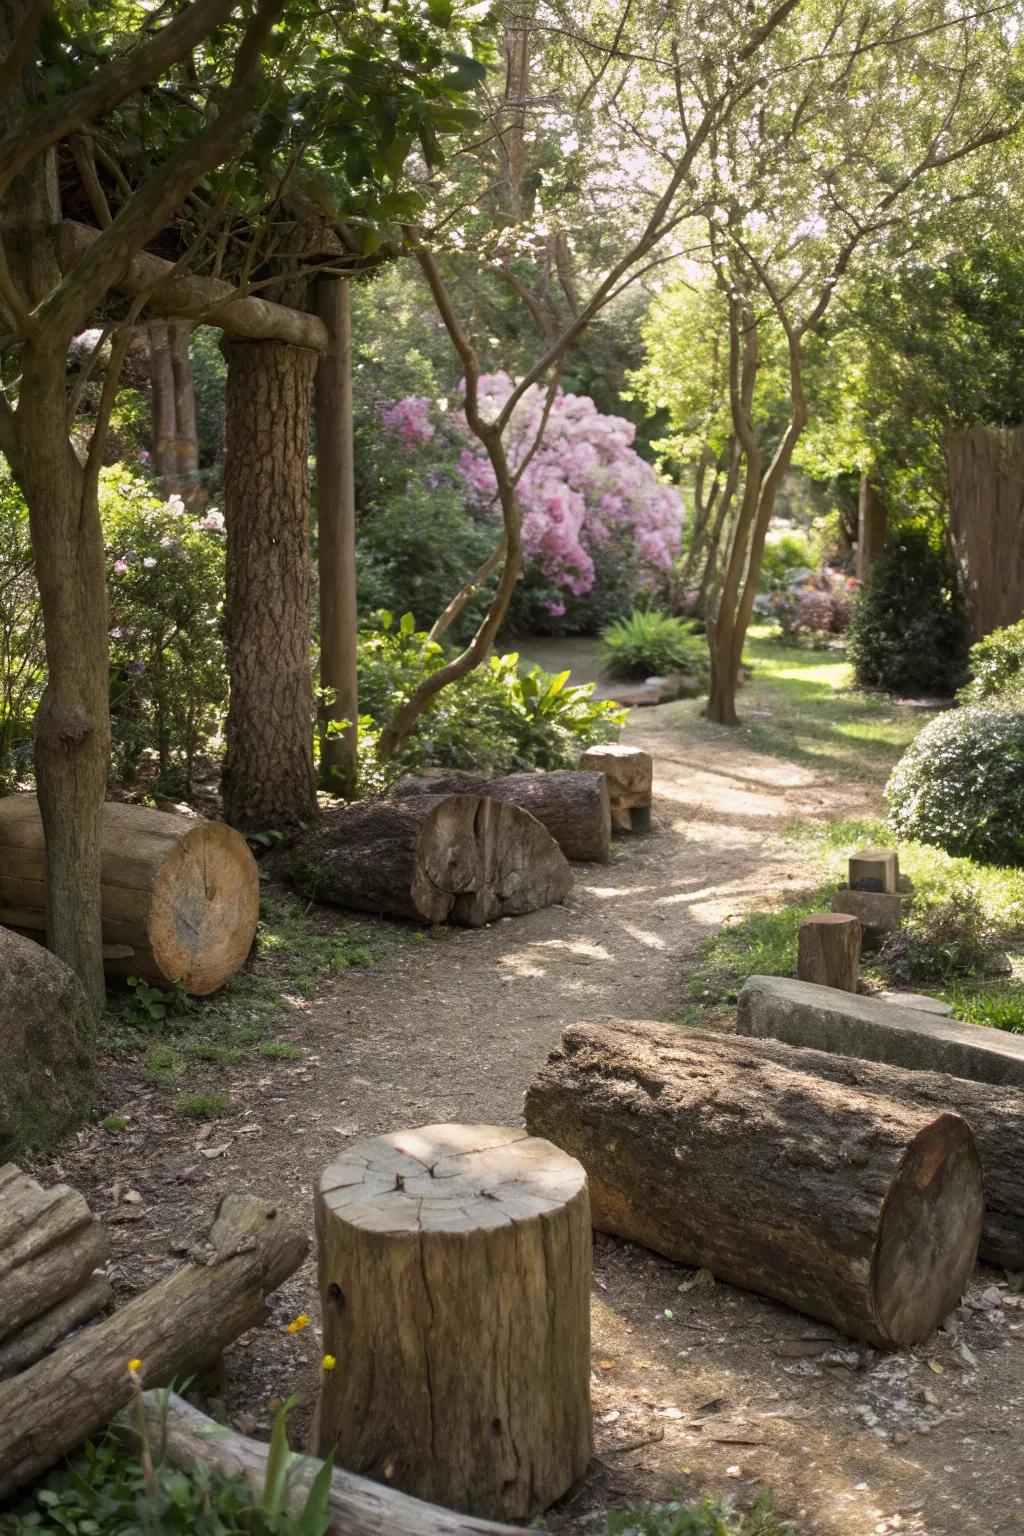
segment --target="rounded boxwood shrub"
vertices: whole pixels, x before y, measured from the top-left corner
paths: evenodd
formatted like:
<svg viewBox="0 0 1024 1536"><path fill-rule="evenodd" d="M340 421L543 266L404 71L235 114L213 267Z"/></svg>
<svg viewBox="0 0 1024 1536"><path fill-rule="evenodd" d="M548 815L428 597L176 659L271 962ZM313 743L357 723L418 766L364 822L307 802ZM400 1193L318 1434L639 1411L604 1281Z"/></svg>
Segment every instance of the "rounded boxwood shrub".
<svg viewBox="0 0 1024 1536"><path fill-rule="evenodd" d="M937 845L951 854L993 863L1024 864L1024 712L1016 709L973 705L943 713L925 727L894 770L886 789L892 826L899 838Z"/></svg>
<svg viewBox="0 0 1024 1536"><path fill-rule="evenodd" d="M965 678L967 646L966 621L951 562L945 552L934 546L926 529L910 524L895 531L886 550L877 557L869 569L856 604L849 633L849 654L859 683L902 696L952 694Z"/></svg>
<svg viewBox="0 0 1024 1536"><path fill-rule="evenodd" d="M970 680L958 696L962 703L970 704L997 699L1024 698L1024 619L1014 624L996 629L971 647L969 658Z"/></svg>

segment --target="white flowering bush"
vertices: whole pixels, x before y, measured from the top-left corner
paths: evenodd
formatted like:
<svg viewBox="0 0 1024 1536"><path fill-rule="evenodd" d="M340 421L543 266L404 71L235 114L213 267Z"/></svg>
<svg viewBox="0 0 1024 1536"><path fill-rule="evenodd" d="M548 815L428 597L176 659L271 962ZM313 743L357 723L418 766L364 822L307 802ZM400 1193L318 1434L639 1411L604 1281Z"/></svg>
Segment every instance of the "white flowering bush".
<svg viewBox="0 0 1024 1536"><path fill-rule="evenodd" d="M982 862L1010 865L1024 864L1024 713L1019 708L972 705L942 713L926 726L894 769L886 789L892 826L899 839L936 845L957 856L970 856Z"/></svg>
<svg viewBox="0 0 1024 1536"><path fill-rule="evenodd" d="M189 792L197 756L215 727L227 696L227 677L222 622L224 582L224 520L214 507L196 516L174 495L165 503L155 497L150 486L119 465L102 471L100 506L107 552L110 617L111 726L115 772L124 779L134 778L148 755L155 763L160 787L170 792Z"/></svg>

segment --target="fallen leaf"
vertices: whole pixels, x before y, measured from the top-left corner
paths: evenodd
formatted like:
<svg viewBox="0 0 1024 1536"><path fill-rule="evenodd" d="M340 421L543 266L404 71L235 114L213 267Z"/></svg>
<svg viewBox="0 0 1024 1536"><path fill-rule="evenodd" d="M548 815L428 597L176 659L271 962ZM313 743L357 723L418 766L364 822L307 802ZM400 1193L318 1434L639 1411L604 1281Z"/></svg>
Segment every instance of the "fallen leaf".
<svg viewBox="0 0 1024 1536"><path fill-rule="evenodd" d="M604 1371L608 1371L615 1368L615 1362L610 1360L600 1360L596 1362L599 1369Z"/></svg>
<svg viewBox="0 0 1024 1536"><path fill-rule="evenodd" d="M930 1369L937 1374L944 1374L944 1368L941 1363L934 1359L929 1359L927 1363Z"/></svg>

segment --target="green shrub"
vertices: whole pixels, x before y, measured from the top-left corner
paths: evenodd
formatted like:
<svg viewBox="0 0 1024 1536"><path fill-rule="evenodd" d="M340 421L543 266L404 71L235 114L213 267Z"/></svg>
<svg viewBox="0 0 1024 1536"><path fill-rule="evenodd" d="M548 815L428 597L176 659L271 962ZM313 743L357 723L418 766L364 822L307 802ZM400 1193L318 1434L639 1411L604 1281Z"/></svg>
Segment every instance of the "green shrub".
<svg viewBox="0 0 1024 1536"><path fill-rule="evenodd" d="M899 838L934 844L952 854L972 857L982 862L1014 865L1024 863L1024 711L973 705L943 713L926 726L896 766L887 786L891 825Z"/></svg>
<svg viewBox="0 0 1024 1536"><path fill-rule="evenodd" d="M818 565L808 534L796 531L784 531L773 537L770 533L766 540L763 553L761 575L759 586L763 593L785 585L800 573L809 575Z"/></svg>
<svg viewBox="0 0 1024 1536"><path fill-rule="evenodd" d="M687 622L656 609L639 609L608 626L601 634L600 660L603 670L612 677L638 679L682 671L706 681L710 669L706 645L692 634Z"/></svg>
<svg viewBox="0 0 1024 1536"><path fill-rule="evenodd" d="M957 696L961 702L971 704L993 700L1018 698L1024 695L1024 619L1015 624L995 630L970 648L968 666L970 680Z"/></svg>
<svg viewBox="0 0 1024 1536"><path fill-rule="evenodd" d="M593 685L570 687L568 671L552 676L535 667L521 676L516 653L493 658L438 694L428 706L398 757L382 772L372 758L376 736L418 684L446 662L444 649L417 630L411 614L405 614L396 625L392 613L381 611L377 628L362 635L359 650L360 699L365 715L361 725L367 787L380 787L382 779L431 765L500 773L532 767L547 769L573 766L583 748L616 737L625 716L615 705L592 700Z"/></svg>
<svg viewBox="0 0 1024 1536"><path fill-rule="evenodd" d="M952 694L965 676L967 642L966 623L949 557L934 546L926 530L914 524L895 531L888 546L871 564L855 606L850 630L849 652L859 684L878 687L897 695Z"/></svg>
<svg viewBox="0 0 1024 1536"><path fill-rule="evenodd" d="M934 902L915 900L906 926L887 937L878 954L879 963L896 983L943 983L958 977L970 977L982 975L992 946L992 936L979 891L975 886L963 883L942 899Z"/></svg>

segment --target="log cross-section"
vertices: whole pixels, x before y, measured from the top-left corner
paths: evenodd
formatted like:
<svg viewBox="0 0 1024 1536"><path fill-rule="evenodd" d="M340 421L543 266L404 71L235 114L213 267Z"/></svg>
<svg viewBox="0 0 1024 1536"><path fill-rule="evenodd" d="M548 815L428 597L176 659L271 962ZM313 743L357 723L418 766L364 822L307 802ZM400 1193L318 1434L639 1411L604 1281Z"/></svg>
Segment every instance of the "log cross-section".
<svg viewBox="0 0 1024 1536"><path fill-rule="evenodd" d="M801 980L823 986L851 992L857 991L862 940L860 918L846 912L814 913L800 922L798 933L798 952L797 975Z"/></svg>

